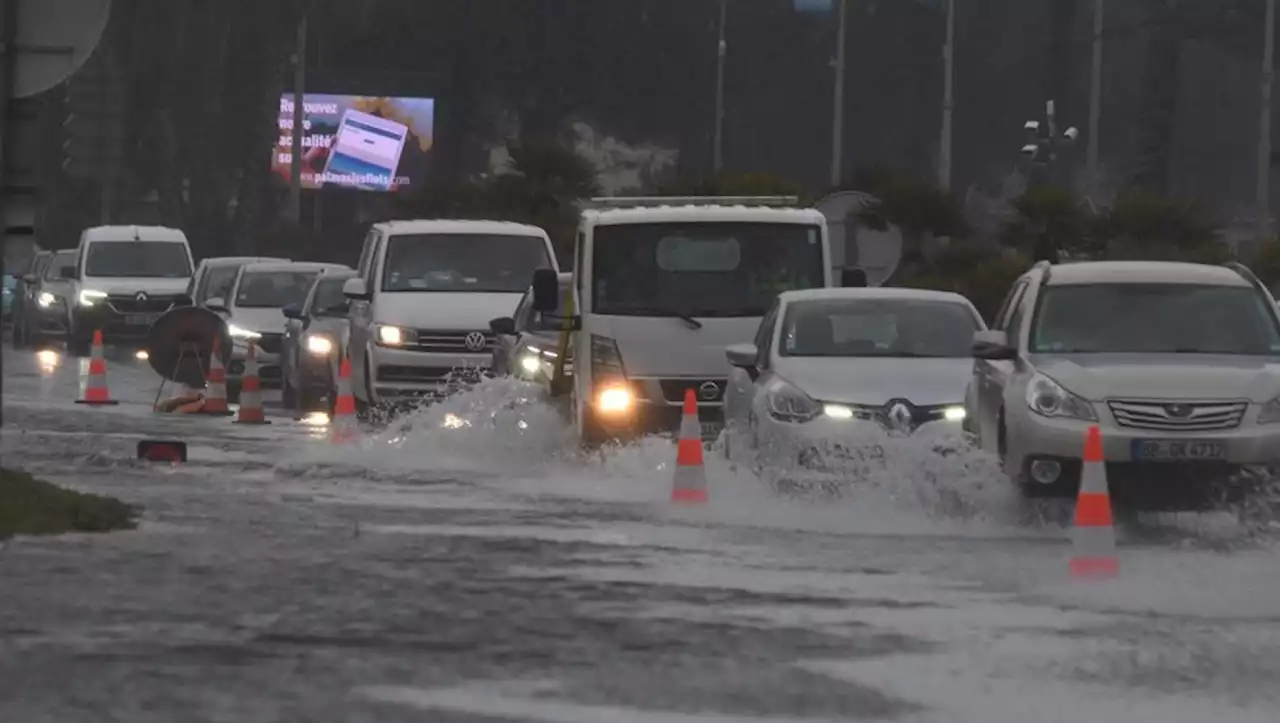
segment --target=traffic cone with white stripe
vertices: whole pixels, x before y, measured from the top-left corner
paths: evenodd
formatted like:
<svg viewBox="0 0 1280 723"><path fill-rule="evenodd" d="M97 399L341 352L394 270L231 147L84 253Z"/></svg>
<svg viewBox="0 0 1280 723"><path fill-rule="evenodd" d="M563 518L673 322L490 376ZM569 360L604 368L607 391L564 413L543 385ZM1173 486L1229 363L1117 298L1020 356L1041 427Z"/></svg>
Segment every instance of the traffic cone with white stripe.
<svg viewBox="0 0 1280 723"><path fill-rule="evenodd" d="M243 374L238 416L234 423L259 425L272 423L265 418L259 373L259 367L256 357L256 343L248 342L245 366Z"/></svg>
<svg viewBox="0 0 1280 723"><path fill-rule="evenodd" d="M1097 425L1092 425L1088 430L1085 442L1080 484L1073 530L1073 554L1070 564L1071 575L1076 578L1099 579L1116 578L1120 572L1116 551L1116 537L1109 494L1100 430Z"/></svg>
<svg viewBox="0 0 1280 723"><path fill-rule="evenodd" d="M206 415L229 416L233 414L228 405L226 382L226 372L222 362L221 343L219 336L214 336L208 374L206 381L207 389L201 413Z"/></svg>
<svg viewBox="0 0 1280 723"><path fill-rule="evenodd" d="M676 466L674 471L671 501L678 504L700 505L708 502L707 480L703 460L703 448L695 394L692 389L688 389L684 399L683 412L678 443Z"/></svg>
<svg viewBox="0 0 1280 723"><path fill-rule="evenodd" d="M75 403L93 406L109 406L119 404L118 400L114 400L110 398L106 374L106 365L102 332L96 329L93 338L87 383L82 398Z"/></svg>
<svg viewBox="0 0 1280 723"><path fill-rule="evenodd" d="M356 411L355 402L352 389L350 360L344 354L340 363L337 384L337 394L334 404L334 409L330 424L332 432L331 441L335 444L341 444L351 441L357 435Z"/></svg>

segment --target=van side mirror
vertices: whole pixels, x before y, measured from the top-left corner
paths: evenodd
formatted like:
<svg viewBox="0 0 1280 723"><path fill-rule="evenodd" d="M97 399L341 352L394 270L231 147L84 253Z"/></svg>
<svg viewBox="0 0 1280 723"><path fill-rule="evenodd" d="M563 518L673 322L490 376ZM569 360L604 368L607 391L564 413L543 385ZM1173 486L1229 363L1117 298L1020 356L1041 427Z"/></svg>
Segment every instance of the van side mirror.
<svg viewBox="0 0 1280 723"><path fill-rule="evenodd" d="M76 267L73 265L69 265L60 267L59 272L60 277L64 280L76 280Z"/></svg>
<svg viewBox="0 0 1280 723"><path fill-rule="evenodd" d="M501 317L493 319L489 322L490 329L495 335L511 336L516 335L516 331L514 319L510 317Z"/></svg>
<svg viewBox="0 0 1280 723"><path fill-rule="evenodd" d="M868 286L868 278L865 270L858 267L846 268L841 270L841 286L845 288L864 288Z"/></svg>
<svg viewBox="0 0 1280 723"><path fill-rule="evenodd" d="M371 300L371 295L368 290L364 280L360 278L352 278L346 280L343 285L343 293L347 298L367 301Z"/></svg>
<svg viewBox="0 0 1280 723"><path fill-rule="evenodd" d="M1017 358L1017 350L1010 345L1007 333L999 330L975 331L972 346L972 354L975 358L994 361L1001 360L1012 360Z"/></svg>
<svg viewBox="0 0 1280 723"><path fill-rule="evenodd" d="M559 284L558 275L555 270L547 268L535 270L532 281L533 299L533 310L541 312L551 312L556 310L559 304Z"/></svg>
<svg viewBox="0 0 1280 723"><path fill-rule="evenodd" d="M753 381L759 376L759 370L757 366L758 348L754 343L740 343L726 347L726 357L731 366L745 370Z"/></svg>

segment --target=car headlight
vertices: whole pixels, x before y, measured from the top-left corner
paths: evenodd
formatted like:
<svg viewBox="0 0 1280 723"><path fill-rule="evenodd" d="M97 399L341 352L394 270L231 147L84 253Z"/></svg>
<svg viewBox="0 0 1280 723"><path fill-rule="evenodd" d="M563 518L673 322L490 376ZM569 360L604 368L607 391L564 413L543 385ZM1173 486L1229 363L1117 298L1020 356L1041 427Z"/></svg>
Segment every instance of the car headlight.
<svg viewBox="0 0 1280 723"><path fill-rule="evenodd" d="M96 290L86 289L80 291L77 298L79 304L83 306L90 307L94 306L98 302L107 298L107 293Z"/></svg>
<svg viewBox="0 0 1280 723"><path fill-rule="evenodd" d="M531 354L523 356L520 360L520 366L523 371L530 375L535 375L541 371L542 365L540 357L536 355Z"/></svg>
<svg viewBox="0 0 1280 723"><path fill-rule="evenodd" d="M1257 424L1267 424L1280 422L1280 396L1263 404L1257 420Z"/></svg>
<svg viewBox="0 0 1280 723"><path fill-rule="evenodd" d="M629 413L634 405L634 395L630 389L624 386L612 385L604 388L597 394L595 407L599 413L610 416L620 416Z"/></svg>
<svg viewBox="0 0 1280 723"><path fill-rule="evenodd" d="M1067 418L1085 421L1097 421L1096 415L1091 405L1084 399L1068 391L1052 379L1042 374L1036 373L1031 379L1026 388L1026 402L1031 411L1045 417Z"/></svg>
<svg viewBox="0 0 1280 723"><path fill-rule="evenodd" d="M246 329L233 324L228 324L228 332L234 339L243 340L253 340L261 338L262 334L258 332Z"/></svg>
<svg viewBox="0 0 1280 723"><path fill-rule="evenodd" d="M416 334L413 330L390 325L377 325L376 330L377 342L382 345L389 346L399 346L413 342L416 338Z"/></svg>
<svg viewBox="0 0 1280 723"><path fill-rule="evenodd" d="M331 340L327 337L319 335L309 335L306 340L306 345L308 352L315 355L326 356L332 352L333 344Z"/></svg>
<svg viewBox="0 0 1280 723"><path fill-rule="evenodd" d="M798 423L808 422L825 412L825 407L819 404L802 391L788 383L779 381L766 395L766 400L768 411L771 417L779 421ZM835 409L840 405L828 405Z"/></svg>
<svg viewBox="0 0 1280 723"><path fill-rule="evenodd" d="M946 421L955 422L963 421L966 417L967 413L964 405L952 405L943 409L943 417Z"/></svg>
<svg viewBox="0 0 1280 723"><path fill-rule="evenodd" d="M837 404L824 404L822 408L823 415L830 418L840 420L847 420L852 419L856 416L854 409L848 406Z"/></svg>
<svg viewBox="0 0 1280 723"><path fill-rule="evenodd" d="M49 292L40 292L37 299L38 305L43 308L48 308L60 302L59 297Z"/></svg>

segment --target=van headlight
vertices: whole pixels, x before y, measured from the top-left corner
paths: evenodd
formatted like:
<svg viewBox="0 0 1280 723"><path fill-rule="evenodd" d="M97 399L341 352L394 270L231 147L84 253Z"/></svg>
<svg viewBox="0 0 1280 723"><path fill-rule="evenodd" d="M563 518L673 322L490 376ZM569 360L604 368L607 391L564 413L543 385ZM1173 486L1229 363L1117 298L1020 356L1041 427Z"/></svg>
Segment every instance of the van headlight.
<svg viewBox="0 0 1280 723"><path fill-rule="evenodd" d="M389 346L400 346L412 343L416 340L416 331L409 329L391 325L380 325L376 326L376 335L377 341L380 345Z"/></svg>
<svg viewBox="0 0 1280 723"><path fill-rule="evenodd" d="M233 338L239 340L255 340L261 338L262 334L258 332L246 329L233 324L228 324L228 332Z"/></svg>
<svg viewBox="0 0 1280 723"><path fill-rule="evenodd" d="M306 346L309 353L319 356L327 356L333 351L333 343L328 337L320 335L309 335L306 340Z"/></svg>
<svg viewBox="0 0 1280 723"><path fill-rule="evenodd" d="M1044 417L1076 419L1083 421L1097 421L1096 414L1088 401L1068 391L1053 379L1037 372L1031 378L1026 388L1026 402L1031 411Z"/></svg>
<svg viewBox="0 0 1280 723"><path fill-rule="evenodd" d="M81 306L92 307L98 302L107 298L107 293L99 290L86 289L80 291L77 298L78 302Z"/></svg>

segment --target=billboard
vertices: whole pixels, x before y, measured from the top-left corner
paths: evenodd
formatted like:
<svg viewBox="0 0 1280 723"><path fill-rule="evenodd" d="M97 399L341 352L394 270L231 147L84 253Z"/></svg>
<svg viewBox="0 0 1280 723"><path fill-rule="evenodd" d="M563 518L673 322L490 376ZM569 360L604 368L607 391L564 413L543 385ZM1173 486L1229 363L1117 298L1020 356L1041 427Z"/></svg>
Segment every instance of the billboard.
<svg viewBox="0 0 1280 723"><path fill-rule="evenodd" d="M302 188L312 189L333 187L382 192L402 191L424 183L427 171L427 158L434 142L435 100L427 98L382 97L320 94L305 94L302 118ZM280 100L278 123L279 132L272 165L273 171L288 182L291 174L294 103L292 94L284 94Z"/></svg>

